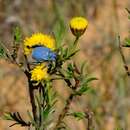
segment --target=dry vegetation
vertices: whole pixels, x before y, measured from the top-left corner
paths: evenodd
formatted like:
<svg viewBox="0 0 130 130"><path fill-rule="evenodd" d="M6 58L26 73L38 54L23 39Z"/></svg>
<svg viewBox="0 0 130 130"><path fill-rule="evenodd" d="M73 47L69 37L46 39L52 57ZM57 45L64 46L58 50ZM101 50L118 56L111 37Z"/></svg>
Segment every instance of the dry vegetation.
<svg viewBox="0 0 130 130"><path fill-rule="evenodd" d="M51 32L59 16L57 12L57 7L60 11L61 17L63 17L67 25L69 20L73 16L80 15L84 15L89 21L89 25L88 29L80 41L80 46L82 51L75 58L76 63L80 65L81 61L88 60L88 66L86 71L94 74L99 80L94 82L93 86L95 91L85 96L78 100L78 103L73 102L72 105L73 109L80 110L81 108L87 111L93 112L92 117L93 125L95 128L95 130L113 130L116 128L124 128L123 130L130 130L130 79L126 75L118 49L117 38L118 32L121 36L121 42L127 36L130 26L130 22L127 17L128 17L127 11L125 9L126 7L130 8L130 0L0 0L0 40L4 42L10 49L10 44L12 40L12 29L14 25L19 24L22 28L24 36L33 32ZM23 73L19 71L19 69L5 61L1 59L0 64L0 115L2 116L4 112L9 111L20 111L25 118L27 114L23 112L30 109L29 104L27 97L26 77L24 77ZM86 121L75 121L72 117L71 122L67 120L70 127L74 130L85 130L85 125ZM7 127L11 124L11 122L0 120L0 130L25 130L16 126L11 128ZM63 91L62 83L55 83L56 88L58 92ZM128 57L130 53L129 49L124 49L125 54L127 58L128 63L130 63L130 58ZM62 95L61 99L68 95L68 90L64 90L64 97ZM59 102L60 107L57 113L61 110L63 105L62 102ZM67 37L73 38L72 34L66 34ZM76 123L76 125L72 124Z"/></svg>

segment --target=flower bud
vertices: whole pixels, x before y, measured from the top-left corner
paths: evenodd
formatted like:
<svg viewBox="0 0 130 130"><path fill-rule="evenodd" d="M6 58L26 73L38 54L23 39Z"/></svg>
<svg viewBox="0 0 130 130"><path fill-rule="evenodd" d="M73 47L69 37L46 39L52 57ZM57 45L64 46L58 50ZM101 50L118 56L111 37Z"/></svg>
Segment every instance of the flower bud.
<svg viewBox="0 0 130 130"><path fill-rule="evenodd" d="M71 19L70 23L70 27L71 31L73 34L74 35L77 37L79 37L84 34L85 31L88 25L88 22L85 18L81 17L75 17Z"/></svg>

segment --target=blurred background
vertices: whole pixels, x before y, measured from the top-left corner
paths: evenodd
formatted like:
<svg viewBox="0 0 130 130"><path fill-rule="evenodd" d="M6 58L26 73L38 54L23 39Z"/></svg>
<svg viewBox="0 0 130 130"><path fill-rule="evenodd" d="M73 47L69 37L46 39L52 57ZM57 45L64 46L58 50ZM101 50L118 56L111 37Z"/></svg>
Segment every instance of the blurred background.
<svg viewBox="0 0 130 130"><path fill-rule="evenodd" d="M92 123L94 130L116 130L116 128L123 128L123 130L130 130L130 77L127 76L123 67L122 60L118 48L117 35L120 34L122 43L123 43L124 39L129 36L130 26L130 21L128 18L128 14L125 8L130 9L130 0L0 0L0 40L10 49L13 39L12 30L15 25L18 25L22 28L23 36L27 36L33 32L37 32L52 33L55 25L61 17L64 21L66 26L66 30L64 41L66 44L70 38L72 41L74 38L69 29L69 20L74 16L83 16L87 18L89 22L89 26L84 35L80 38L80 42L79 46L81 49L80 53L78 53L74 59L77 65L80 65L82 61L87 61L87 69L85 70L98 78L98 81L94 81L93 87L94 91L85 96L78 98L70 105L73 110L81 111L85 110L93 113L92 116ZM1 59L0 62L0 116L2 116L4 112L14 112L19 111L26 120L27 113L25 112L30 109L27 85L27 80L23 73L15 66L6 61ZM72 118L66 118L67 125L73 130L86 130L86 121L77 121ZM62 109L63 105L62 100L64 100L69 94L68 90L63 87L63 83L55 83L55 87L57 91L61 97L61 102L59 102L60 106L56 113L60 113ZM26 129L19 126L9 127L13 122L5 121L1 119L0 122L0 130L24 130ZM127 63L130 64L130 58L128 57L130 54L130 50L125 48L123 50L127 60Z"/></svg>

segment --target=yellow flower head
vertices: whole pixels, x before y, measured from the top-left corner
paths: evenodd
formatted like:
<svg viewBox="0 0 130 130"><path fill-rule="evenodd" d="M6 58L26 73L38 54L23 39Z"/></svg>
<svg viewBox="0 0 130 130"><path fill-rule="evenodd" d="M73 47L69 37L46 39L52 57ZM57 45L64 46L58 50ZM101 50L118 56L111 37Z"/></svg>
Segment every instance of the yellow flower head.
<svg viewBox="0 0 130 130"><path fill-rule="evenodd" d="M31 70L30 74L31 72L31 80L35 81L39 81L48 79L49 78L49 74L47 73L47 69L45 65L46 64L40 64L42 65L38 65L32 70Z"/></svg>
<svg viewBox="0 0 130 130"><path fill-rule="evenodd" d="M85 18L81 17L75 17L71 19L70 24L70 28L73 34L77 37L81 36L85 31L88 25L88 22Z"/></svg>
<svg viewBox="0 0 130 130"><path fill-rule="evenodd" d="M55 48L55 42L54 38L49 35L46 35L41 33L37 33L35 34L34 34L30 37L26 37L24 41L24 54L27 55L31 53L32 51L32 47L38 45L44 46L50 48L52 50L56 49Z"/></svg>

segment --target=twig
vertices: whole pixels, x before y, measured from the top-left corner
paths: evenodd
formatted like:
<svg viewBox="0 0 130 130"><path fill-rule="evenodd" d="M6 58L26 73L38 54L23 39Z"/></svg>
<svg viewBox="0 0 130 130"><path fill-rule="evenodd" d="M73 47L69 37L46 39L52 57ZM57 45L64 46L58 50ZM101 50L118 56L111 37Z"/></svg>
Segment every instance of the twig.
<svg viewBox="0 0 130 130"><path fill-rule="evenodd" d="M9 58L10 62L13 62L13 59L10 53L10 52L6 46L1 42L0 43L1 45L6 52L6 56Z"/></svg>
<svg viewBox="0 0 130 130"><path fill-rule="evenodd" d="M122 46L120 40L120 36L118 36L119 49L122 59L124 66L126 72L129 77L130 75L129 69L126 62L125 57L122 50Z"/></svg>
<svg viewBox="0 0 130 130"><path fill-rule="evenodd" d="M54 129L55 130L57 130L58 127L64 118L67 113L69 109L69 107L74 97L74 94L70 94L70 95L67 100L66 103L65 107L63 108L62 112L59 116L58 120Z"/></svg>
<svg viewBox="0 0 130 130"><path fill-rule="evenodd" d="M25 61L29 72L31 69L30 68L30 64L29 63L26 55L24 55Z"/></svg>
<svg viewBox="0 0 130 130"><path fill-rule="evenodd" d="M17 65L18 67L19 65L16 60L17 59L14 59L13 55L12 55L7 47L1 42L0 41L1 46L2 46L6 53L6 55L10 62Z"/></svg>
<svg viewBox="0 0 130 130"><path fill-rule="evenodd" d="M36 108L35 102L34 91L32 83L30 80L28 80L29 84L29 90L30 100L32 108L33 118L34 116L34 121L38 120L37 119Z"/></svg>
<svg viewBox="0 0 130 130"><path fill-rule="evenodd" d="M92 126L92 121L93 123L92 118L93 113L87 109L85 113L86 114L87 124L87 129L85 130L92 130L93 129Z"/></svg>
<svg viewBox="0 0 130 130"><path fill-rule="evenodd" d="M126 9L129 14L130 14L130 11L127 7Z"/></svg>
<svg viewBox="0 0 130 130"><path fill-rule="evenodd" d="M25 60L27 67L28 70L25 70L24 72L26 75L28 79L28 81L29 87L28 85L29 89L30 102L31 104L32 110L34 121L37 121L36 106L35 101L34 91L34 87L31 80L31 76L29 72L30 72L31 69L26 55L24 55L25 59Z"/></svg>
<svg viewBox="0 0 130 130"><path fill-rule="evenodd" d="M60 115L59 116L58 120L55 126L54 130L58 130L57 129L59 126L61 122L62 122L68 111L71 103L73 99L76 95L72 92L68 98L67 98L65 107L63 109ZM75 89L78 88L79 84L79 82L76 78L75 81L75 86L71 85L74 87L72 87L73 91L77 90Z"/></svg>
<svg viewBox="0 0 130 130"><path fill-rule="evenodd" d="M65 76L60 70L58 75L62 76L64 79L68 87L73 88L73 86L68 78L67 80Z"/></svg>

